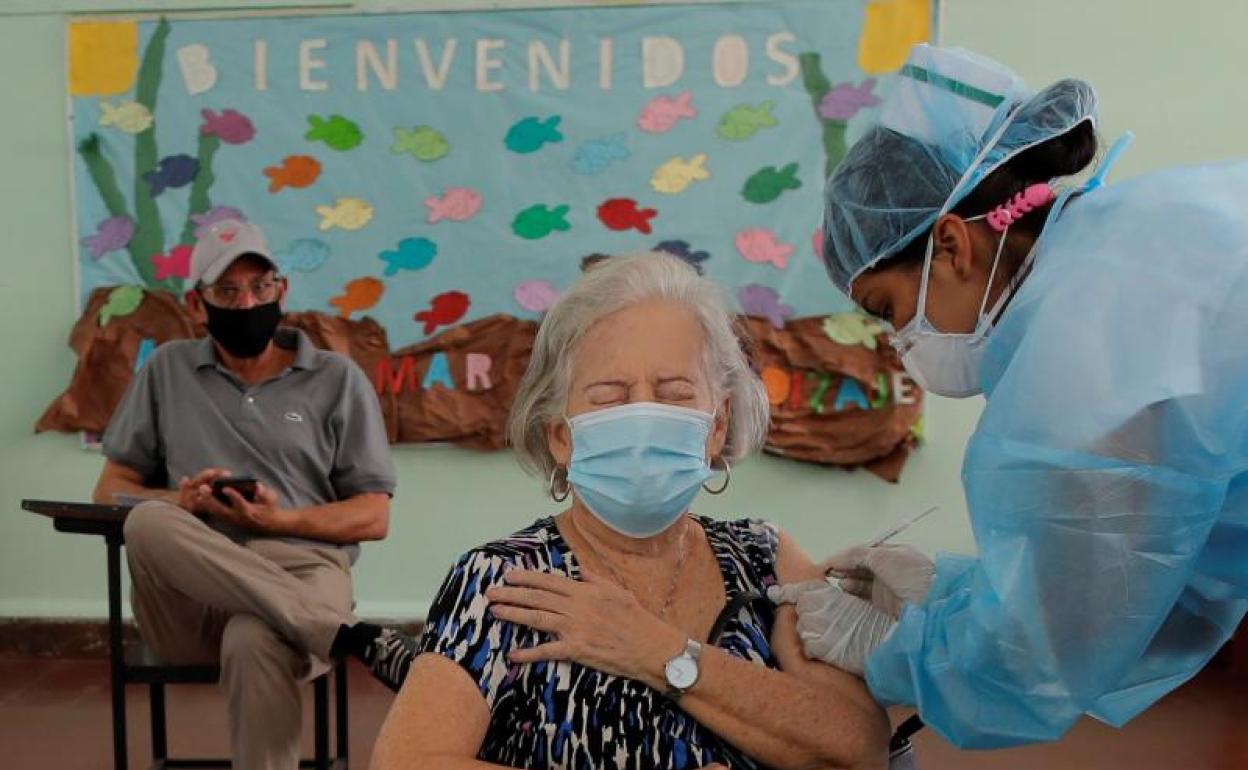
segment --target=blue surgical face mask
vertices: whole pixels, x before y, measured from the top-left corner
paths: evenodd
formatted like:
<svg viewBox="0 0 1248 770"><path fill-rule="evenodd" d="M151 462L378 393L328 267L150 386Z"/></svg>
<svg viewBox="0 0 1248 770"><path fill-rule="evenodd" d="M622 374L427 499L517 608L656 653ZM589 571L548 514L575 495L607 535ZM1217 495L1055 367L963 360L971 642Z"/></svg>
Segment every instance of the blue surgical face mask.
<svg viewBox="0 0 1248 770"><path fill-rule="evenodd" d="M653 537L676 523L688 508L703 482L713 474L706 461L707 442L714 419L713 415L693 409L646 402L620 406L586 413L569 419L573 449L567 480L589 511L609 528L632 538Z"/></svg>

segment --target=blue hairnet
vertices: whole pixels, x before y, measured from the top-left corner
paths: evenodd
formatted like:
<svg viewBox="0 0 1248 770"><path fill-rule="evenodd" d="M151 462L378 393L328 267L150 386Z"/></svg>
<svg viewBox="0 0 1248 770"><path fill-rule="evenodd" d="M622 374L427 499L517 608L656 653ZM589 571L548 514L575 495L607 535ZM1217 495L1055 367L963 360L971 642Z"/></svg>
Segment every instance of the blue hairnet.
<svg viewBox="0 0 1248 770"><path fill-rule="evenodd" d="M894 254L930 228L940 213L950 210L994 170L1021 151L1065 133L1096 116L1096 97L1090 85L1078 80L1062 80L1034 96L1018 76L1001 65L967 51L916 45L880 113L879 121L855 143L826 183L823 258L833 282L847 294L853 280L880 260Z"/></svg>

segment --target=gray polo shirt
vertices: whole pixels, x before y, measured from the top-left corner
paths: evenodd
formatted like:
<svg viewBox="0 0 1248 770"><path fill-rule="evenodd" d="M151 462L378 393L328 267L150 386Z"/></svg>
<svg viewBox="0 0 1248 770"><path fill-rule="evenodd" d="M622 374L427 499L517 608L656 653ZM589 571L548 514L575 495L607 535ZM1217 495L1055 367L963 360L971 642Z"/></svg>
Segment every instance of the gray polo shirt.
<svg viewBox="0 0 1248 770"><path fill-rule="evenodd" d="M277 492L284 507L302 508L346 499L361 493L393 493L396 483L390 448L377 397L366 375L348 357L315 348L302 331L280 327L275 338L279 346L296 351L292 365L274 378L249 386L220 363L211 339L171 341L159 346L136 376L111 419L102 441L106 457L172 489L180 479L211 467L227 468L237 476L252 476ZM209 524L239 541L256 536L209 517ZM354 562L359 546L347 546ZM312 542L295 538L282 538L294 542Z"/></svg>

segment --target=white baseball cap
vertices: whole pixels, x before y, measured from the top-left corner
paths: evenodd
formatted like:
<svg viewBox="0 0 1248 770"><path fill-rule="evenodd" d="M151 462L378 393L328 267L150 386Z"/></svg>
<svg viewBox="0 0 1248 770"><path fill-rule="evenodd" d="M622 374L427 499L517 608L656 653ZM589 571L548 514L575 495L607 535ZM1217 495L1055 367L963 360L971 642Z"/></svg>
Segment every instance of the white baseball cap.
<svg viewBox="0 0 1248 770"><path fill-rule="evenodd" d="M192 285L213 283L239 258L245 255L254 255L264 259L277 269L261 229L255 224L230 219L214 223L200 234L192 250L188 280Z"/></svg>

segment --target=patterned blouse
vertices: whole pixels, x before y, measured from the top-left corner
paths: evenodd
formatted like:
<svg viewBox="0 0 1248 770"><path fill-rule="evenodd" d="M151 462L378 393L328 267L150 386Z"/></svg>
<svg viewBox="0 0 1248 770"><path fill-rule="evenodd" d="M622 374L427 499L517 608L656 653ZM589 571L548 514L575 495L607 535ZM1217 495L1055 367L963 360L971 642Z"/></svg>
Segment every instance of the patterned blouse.
<svg viewBox="0 0 1248 770"><path fill-rule="evenodd" d="M696 722L663 694L639 682L609 674L571 662L510 664L507 652L551 640L548 634L494 618L487 610L486 589L501 583L504 570L517 567L579 578L580 568L552 518L547 517L508 537L471 550L453 566L429 612L419 651L439 653L461 665L478 685L492 716L477 759L510 767L591 770L694 770L717 761L733 768L761 768L760 764ZM779 668L768 642L775 612L769 601L747 601L751 594L765 595L765 588L774 583L778 528L760 520L719 521L696 515L719 564L728 605L740 607L725 623L715 645L733 655L772 668Z"/></svg>

